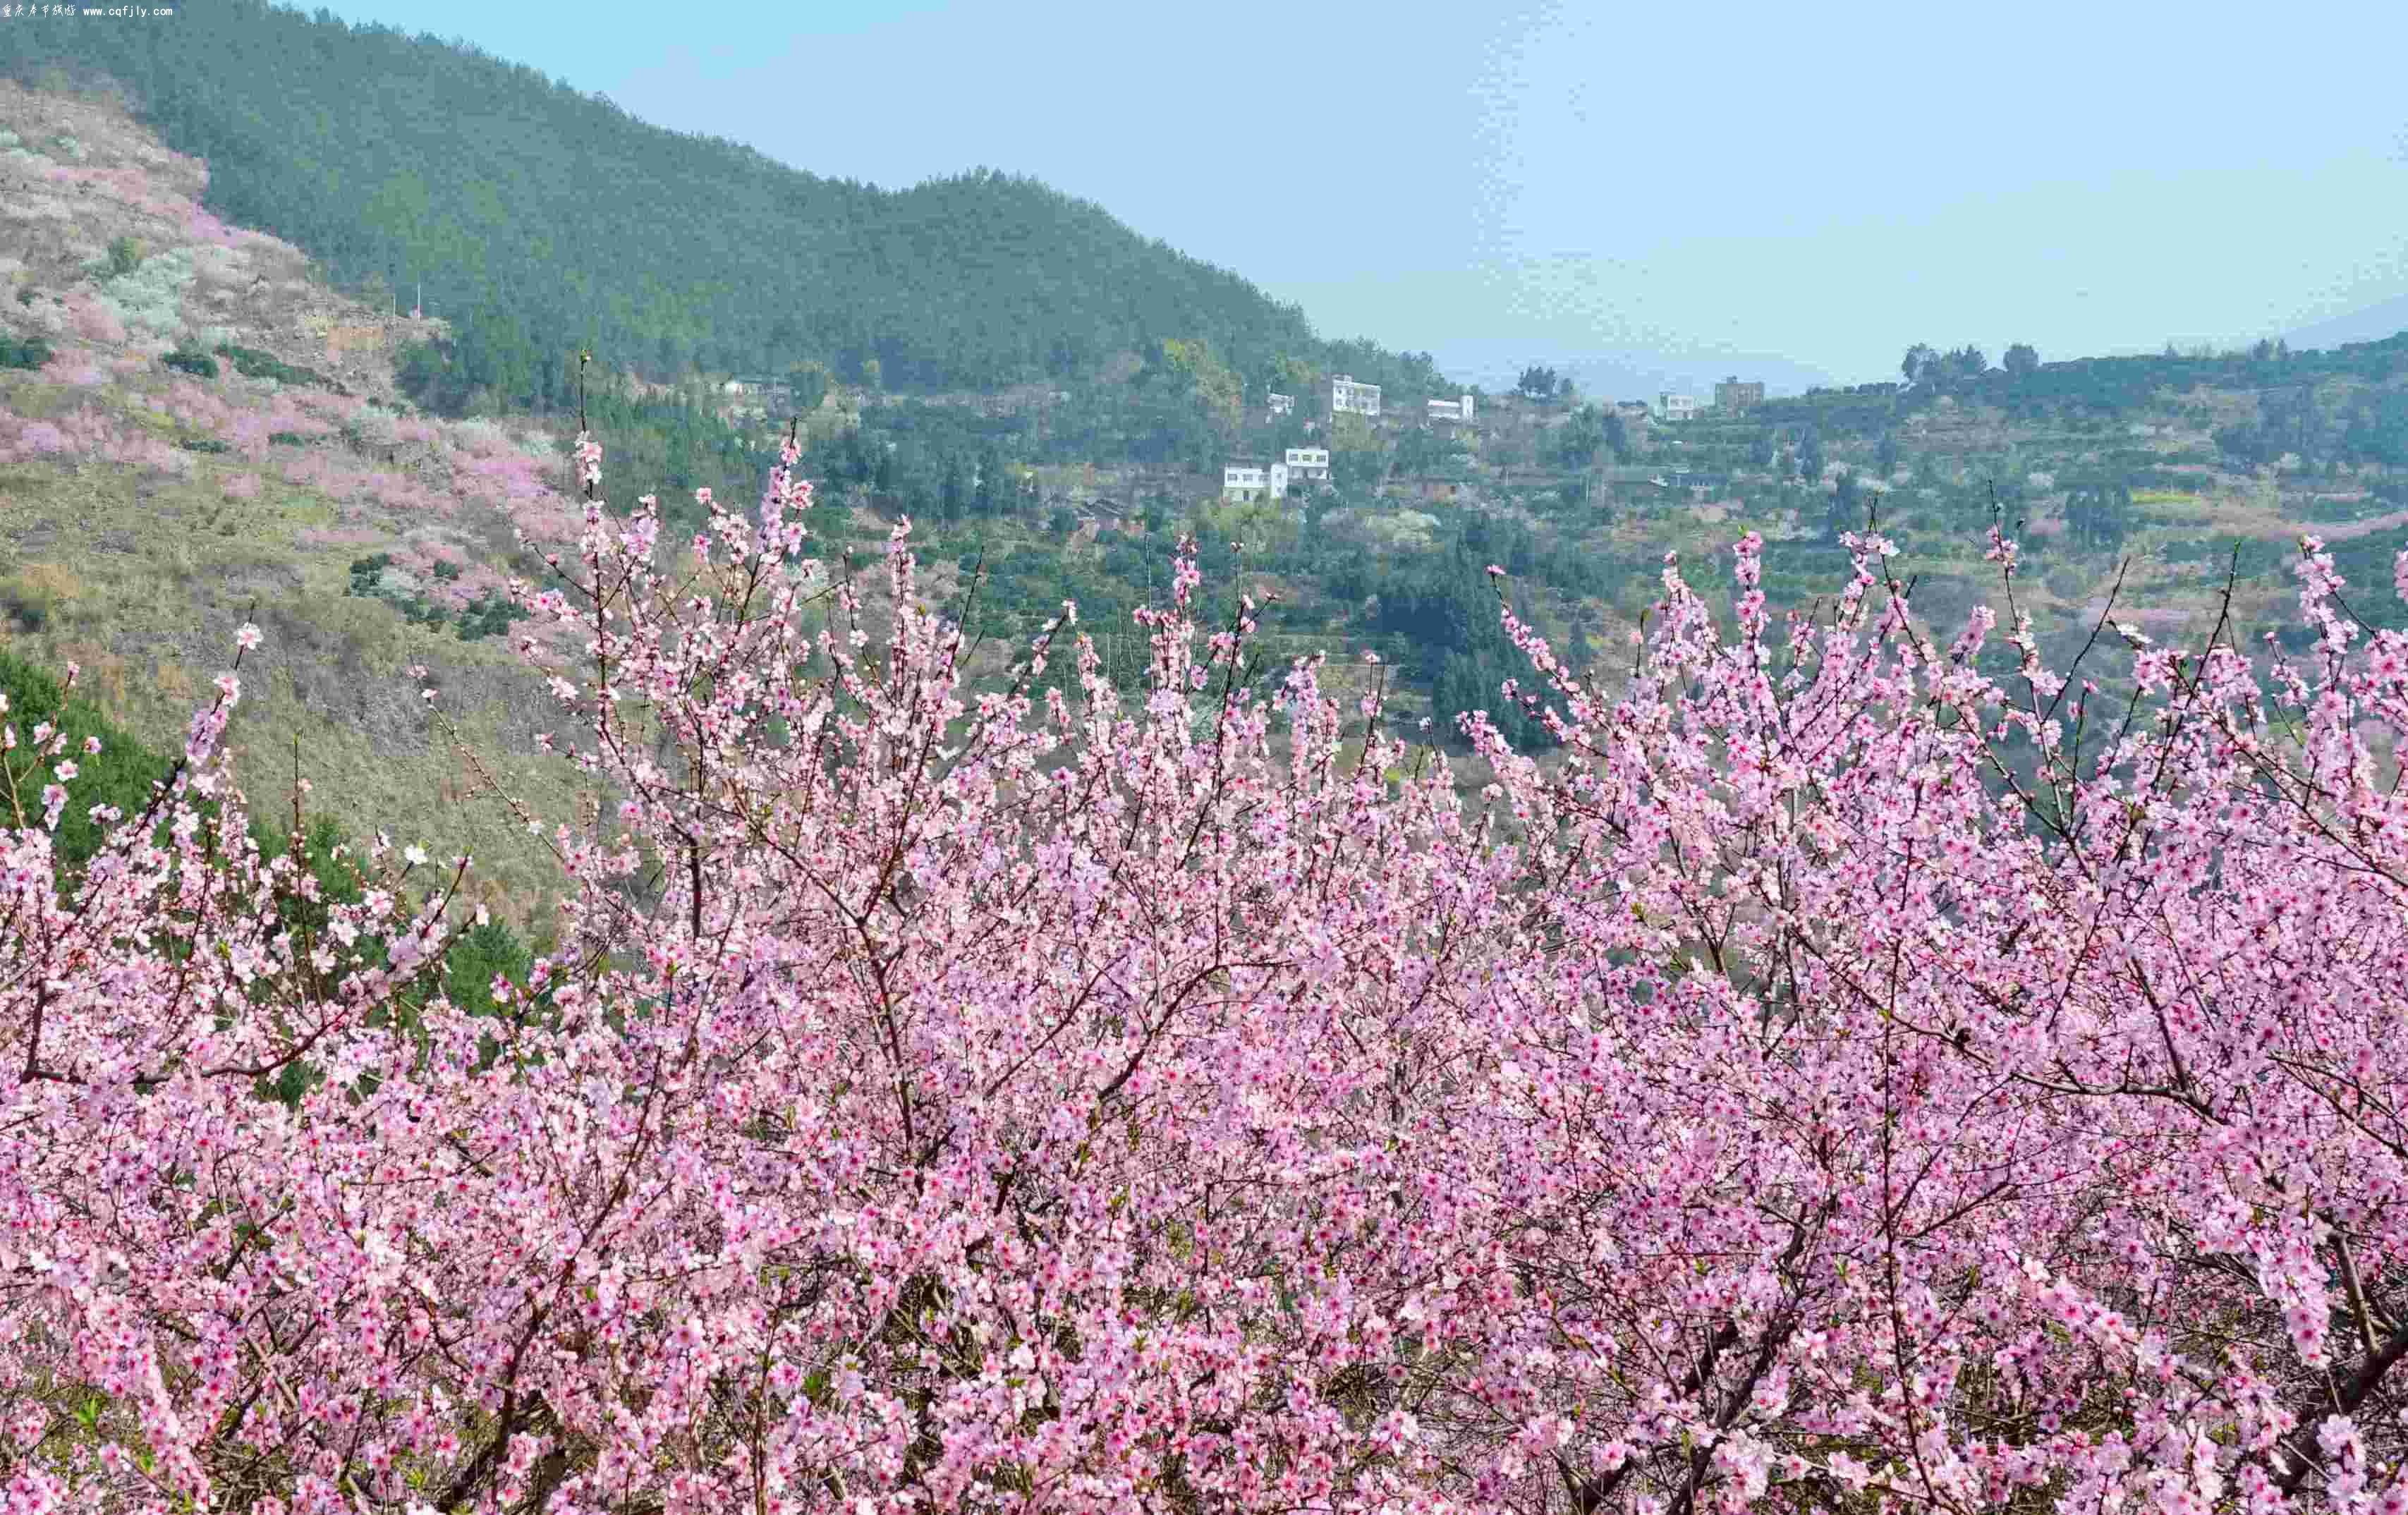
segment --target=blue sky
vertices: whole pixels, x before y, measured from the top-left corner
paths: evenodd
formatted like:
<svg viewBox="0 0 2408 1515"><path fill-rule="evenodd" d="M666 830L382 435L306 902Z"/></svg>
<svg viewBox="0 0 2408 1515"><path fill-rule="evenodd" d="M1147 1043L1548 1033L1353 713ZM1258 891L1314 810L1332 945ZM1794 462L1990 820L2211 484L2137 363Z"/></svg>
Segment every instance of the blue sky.
<svg viewBox="0 0 2408 1515"><path fill-rule="evenodd" d="M1956 5L1578 4L1549 0L1360 6L869 0L719 0L710 5L343 0L335 14L463 39L609 97L646 121L738 139L795 166L894 187L982 164L1034 175L1304 307L1320 329L1469 362L1472 353L1648 351L1711 364L1777 359L1852 381L1889 375L1908 343L2035 343L2046 357L2255 339L2408 292L2408 102L2395 83L2408 43L2408 5L2250 7L2215 0Z"/></svg>

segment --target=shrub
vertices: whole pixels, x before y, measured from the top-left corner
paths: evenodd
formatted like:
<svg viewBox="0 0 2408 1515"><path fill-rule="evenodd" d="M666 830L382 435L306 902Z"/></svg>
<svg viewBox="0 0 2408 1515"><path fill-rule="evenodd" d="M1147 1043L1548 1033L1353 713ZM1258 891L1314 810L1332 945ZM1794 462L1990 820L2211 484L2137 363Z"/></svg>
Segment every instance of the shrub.
<svg viewBox="0 0 2408 1515"><path fill-rule="evenodd" d="M165 355L161 361L168 367L201 378L213 379L219 374L216 361L206 353L179 349Z"/></svg>
<svg viewBox="0 0 2408 1515"><path fill-rule="evenodd" d="M390 553L380 552L351 562L349 566L350 587L347 593L353 595L372 595L379 592L384 573L392 566L393 558Z"/></svg>
<svg viewBox="0 0 2408 1515"><path fill-rule="evenodd" d="M16 630L30 634L42 632L48 625L58 597L41 586L27 581L20 575L0 582L0 612Z"/></svg>
<svg viewBox="0 0 2408 1515"><path fill-rule="evenodd" d="M137 328L159 337L173 335L182 327L182 295L196 277L190 250L178 248L143 260L137 267L101 284L103 303L127 328Z"/></svg>
<svg viewBox="0 0 2408 1515"><path fill-rule="evenodd" d="M507 635L511 624L528 618L528 612L499 592L490 591L469 604L462 612L458 634L463 640L473 641L487 637Z"/></svg>
<svg viewBox="0 0 2408 1515"><path fill-rule="evenodd" d="M330 388L340 391L342 387L312 369L287 364L265 351L228 343L220 343L214 350L227 359L236 373L246 378L272 379L279 383Z"/></svg>
<svg viewBox="0 0 2408 1515"><path fill-rule="evenodd" d="M48 342L40 336L15 337L0 336L0 368L13 368L38 370L50 361L54 351Z"/></svg>

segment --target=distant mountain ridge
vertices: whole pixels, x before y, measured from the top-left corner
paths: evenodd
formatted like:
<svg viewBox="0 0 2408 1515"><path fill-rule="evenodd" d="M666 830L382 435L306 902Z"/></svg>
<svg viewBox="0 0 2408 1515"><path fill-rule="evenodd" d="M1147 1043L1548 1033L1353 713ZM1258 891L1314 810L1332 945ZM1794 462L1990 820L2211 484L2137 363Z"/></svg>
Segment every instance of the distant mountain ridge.
<svg viewBox="0 0 2408 1515"><path fill-rule="evenodd" d="M1711 396L1713 383L1727 377L1765 381L1770 394L1799 394L1812 388L1834 386L1842 382L1827 372L1785 359L1762 355L1700 354L1631 349L1584 350L1510 338L1484 338L1433 345L1435 361L1445 371L1495 390L1510 389L1527 366L1545 365L1571 378L1582 394L1597 400L1653 398L1663 390Z"/></svg>
<svg viewBox="0 0 2408 1515"><path fill-rule="evenodd" d="M1202 339L1251 387L1287 361L1401 386L1438 381L1425 360L1318 337L1299 307L1276 302L1245 279L1138 234L1099 207L1028 179L982 169L896 192L794 170L739 144L656 128L541 74L454 44L242 0L213 0L162 26L99 24L0 26L0 71L32 82L53 71L117 80L169 146L210 164L207 204L225 220L270 231L311 253L337 284L407 306L423 279L430 310L451 319L458 336L443 377L453 398L479 389L498 404L556 406L566 397L567 355L584 347L617 367L776 373L805 359L894 388L982 388L1095 374L1125 351L1156 354L1164 338Z"/></svg>
<svg viewBox="0 0 2408 1515"><path fill-rule="evenodd" d="M2285 333L2285 339L2292 348L2303 350L2324 350L2348 344L2382 340L2408 331L2408 293Z"/></svg>

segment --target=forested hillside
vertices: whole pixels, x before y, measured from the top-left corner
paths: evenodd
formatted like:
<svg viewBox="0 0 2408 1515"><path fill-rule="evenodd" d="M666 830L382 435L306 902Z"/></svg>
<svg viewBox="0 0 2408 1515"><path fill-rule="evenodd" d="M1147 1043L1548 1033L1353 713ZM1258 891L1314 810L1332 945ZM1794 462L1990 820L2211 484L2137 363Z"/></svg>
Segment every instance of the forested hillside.
<svg viewBox="0 0 2408 1515"><path fill-rule="evenodd" d="M209 163L208 207L227 221L265 230L309 251L340 287L407 305L423 279L428 307L453 322L449 364L420 368L420 388L439 403L551 407L564 400L566 353L588 347L610 365L664 377L691 369L781 373L800 362L820 362L844 380L906 388L982 388L1087 374L1123 352L1156 350L1166 337L1207 343L1240 378L1268 379L1280 361L1342 364L1370 381L1404 382L1428 368L1362 343L1321 343L1299 310L1032 179L981 169L896 192L794 170L739 144L650 127L601 98L460 45L243 0L222 0L160 26L18 24L0 29L0 66L22 79L104 75L123 84L170 147Z"/></svg>

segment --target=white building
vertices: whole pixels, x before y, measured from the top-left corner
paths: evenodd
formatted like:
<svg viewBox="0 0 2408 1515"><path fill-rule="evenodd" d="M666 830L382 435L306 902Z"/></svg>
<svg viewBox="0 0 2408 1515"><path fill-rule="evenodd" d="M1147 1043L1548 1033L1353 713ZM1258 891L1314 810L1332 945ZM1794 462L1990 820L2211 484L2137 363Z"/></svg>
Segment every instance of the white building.
<svg viewBox="0 0 2408 1515"><path fill-rule="evenodd" d="M1287 465L1283 463L1265 466L1254 465L1230 465L1225 466L1223 498L1227 501L1249 502L1267 497L1275 501L1284 496L1290 479Z"/></svg>
<svg viewBox="0 0 2408 1515"><path fill-rule="evenodd" d="M1656 418L1665 422L1684 422L1694 419L1698 409L1698 402L1694 395L1661 392L1659 395L1659 402L1656 411Z"/></svg>
<svg viewBox="0 0 2408 1515"><path fill-rule="evenodd" d="M1377 418L1382 412L1382 391L1380 386L1354 381L1349 375L1339 375L1331 380L1331 409L1333 414L1354 413Z"/></svg>
<svg viewBox="0 0 2408 1515"><path fill-rule="evenodd" d="M1275 419L1292 414L1295 404L1295 396L1273 393L1268 395L1268 412L1270 418Z"/></svg>
<svg viewBox="0 0 2408 1515"><path fill-rule="evenodd" d="M1475 419L1475 398L1467 392L1455 400L1432 399L1426 402L1426 419L1469 422Z"/></svg>
<svg viewBox="0 0 2408 1515"><path fill-rule="evenodd" d="M1319 483L1329 479L1329 450L1323 448L1292 448L1284 450L1284 466L1290 479L1300 482Z"/></svg>

